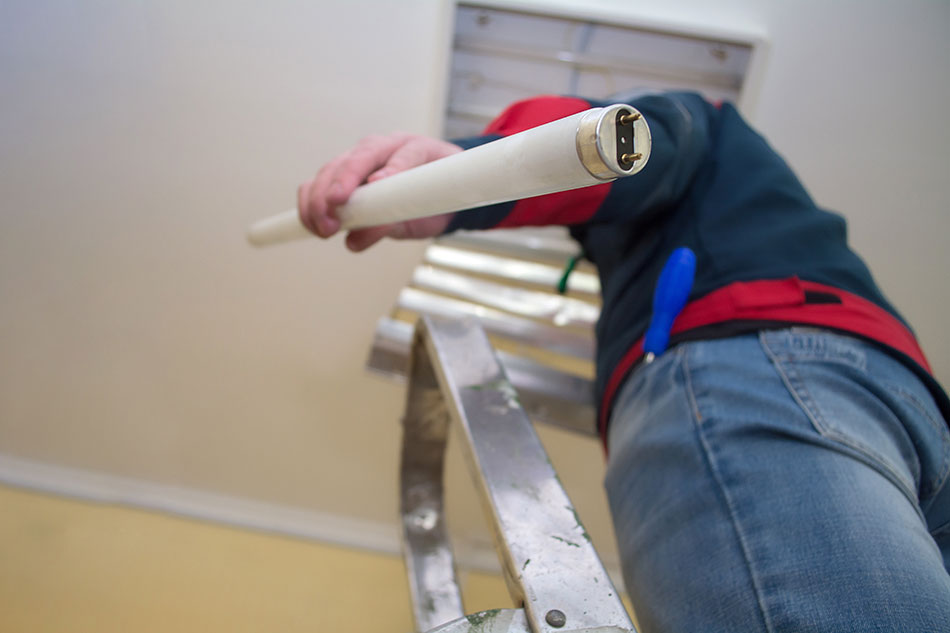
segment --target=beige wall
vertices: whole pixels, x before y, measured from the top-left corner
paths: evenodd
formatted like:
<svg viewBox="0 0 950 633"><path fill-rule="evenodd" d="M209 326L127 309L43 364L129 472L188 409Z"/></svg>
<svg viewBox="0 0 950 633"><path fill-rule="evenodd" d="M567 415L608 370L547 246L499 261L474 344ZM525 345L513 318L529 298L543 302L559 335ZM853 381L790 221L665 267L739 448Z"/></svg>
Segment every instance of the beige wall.
<svg viewBox="0 0 950 633"><path fill-rule="evenodd" d="M279 631L286 632L407 633L413 629L406 576L399 558L234 529L123 508L75 502L0 486L0 603L0 630L9 633L55 633L245 632ZM470 572L462 577L467 612L512 606L501 577Z"/></svg>
<svg viewBox="0 0 950 633"><path fill-rule="evenodd" d="M223 2L33 2L17 0L0 4L0 307L0 452L44 462L243 497L375 522L394 531L397 424L402 389L364 375L362 365L376 317L385 312L421 252L416 244L386 244L363 256L349 256L337 240L255 252L244 244L242 232L249 220L293 205L295 185L326 160L369 131L437 131L448 33L448 4L437 0ZM886 291L916 326L940 377L950 381L950 341L944 324L950 301L950 264L947 166L950 38L950 4L930 2L687 0L666 2L601 0L584 5L622 16L763 33L771 45L754 120L800 173L818 200L850 217L854 244L864 254ZM598 445L550 432L544 436L593 537L609 553L612 539L599 486L603 463ZM462 485L452 509L455 528L484 540L471 494ZM463 479L456 463L451 480Z"/></svg>
<svg viewBox="0 0 950 633"><path fill-rule="evenodd" d="M400 389L365 377L362 365L376 317L385 312L417 257L418 245L388 245L364 258L348 257L341 244L306 244L265 252L247 247L242 232L251 219L294 205L296 185L322 162L373 128L434 132L439 104L438 61L444 47L443 10L437 2L183 2L3 3L0 18L4 104L0 118L0 182L4 212L0 218L0 350L0 447L7 452L62 464L345 512L366 506L369 517L389 521L395 506L389 495L367 504L390 472Z"/></svg>

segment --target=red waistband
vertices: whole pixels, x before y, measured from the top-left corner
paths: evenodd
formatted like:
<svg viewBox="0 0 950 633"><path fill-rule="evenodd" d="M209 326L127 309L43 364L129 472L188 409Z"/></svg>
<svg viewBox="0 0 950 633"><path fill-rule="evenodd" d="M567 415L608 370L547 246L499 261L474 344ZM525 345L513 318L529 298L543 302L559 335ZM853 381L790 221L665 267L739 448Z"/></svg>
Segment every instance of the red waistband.
<svg viewBox="0 0 950 633"><path fill-rule="evenodd" d="M912 332L896 317L878 305L854 294L829 286L792 277L788 279L738 282L725 286L689 303L676 319L671 330L671 337L705 326L731 322L775 323L818 326L849 333L880 343L902 354L918 364L930 374L932 371ZM606 431L612 403L625 378L643 355L642 336L625 354L612 372L605 389L599 413L598 428L606 446ZM832 300L828 301L809 302L806 293L817 293Z"/></svg>

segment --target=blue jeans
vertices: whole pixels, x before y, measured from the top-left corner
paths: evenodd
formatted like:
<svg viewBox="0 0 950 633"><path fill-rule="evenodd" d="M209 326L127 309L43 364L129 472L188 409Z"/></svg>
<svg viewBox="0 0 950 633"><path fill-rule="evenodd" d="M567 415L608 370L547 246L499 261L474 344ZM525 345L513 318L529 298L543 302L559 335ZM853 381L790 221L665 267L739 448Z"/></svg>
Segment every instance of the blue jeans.
<svg viewBox="0 0 950 633"><path fill-rule="evenodd" d="M950 434L929 393L911 371L871 344L827 332L794 328L724 339L681 344L634 373L620 392L611 421L606 485L624 566L625 579L642 631L716 633L833 631L950 632L950 449Z"/></svg>

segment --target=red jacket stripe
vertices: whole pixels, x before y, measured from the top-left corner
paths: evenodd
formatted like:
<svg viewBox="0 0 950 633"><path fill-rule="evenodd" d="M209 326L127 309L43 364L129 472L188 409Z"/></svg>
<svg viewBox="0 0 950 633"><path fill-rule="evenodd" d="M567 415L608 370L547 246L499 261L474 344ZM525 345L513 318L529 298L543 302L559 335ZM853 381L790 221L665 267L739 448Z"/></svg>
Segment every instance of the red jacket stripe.
<svg viewBox="0 0 950 633"><path fill-rule="evenodd" d="M496 227L500 228L533 225L548 225L552 224L569 225L585 222L591 218L601 206L610 191L610 182L601 185L597 185L524 199L517 201L511 211Z"/></svg>
<svg viewBox="0 0 950 633"><path fill-rule="evenodd" d="M590 102L577 98L554 96L542 96L516 102L510 105L489 124L484 131L484 135L495 135L508 136L562 118L578 113L591 108Z"/></svg>
<svg viewBox="0 0 950 633"><path fill-rule="evenodd" d="M498 224L497 228L550 224L569 225L581 223L590 219L605 200L610 190L610 183L531 198L517 201L508 215ZM543 96L513 103L485 128L485 134L511 135L562 118L584 111L591 107L589 102L578 98L551 96Z"/></svg>

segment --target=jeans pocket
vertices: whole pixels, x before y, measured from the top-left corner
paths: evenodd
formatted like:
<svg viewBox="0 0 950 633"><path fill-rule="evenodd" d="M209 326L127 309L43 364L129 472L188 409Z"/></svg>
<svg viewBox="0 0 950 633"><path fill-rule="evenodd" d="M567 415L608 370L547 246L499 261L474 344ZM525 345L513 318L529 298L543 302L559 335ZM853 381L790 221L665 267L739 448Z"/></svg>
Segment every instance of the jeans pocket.
<svg viewBox="0 0 950 633"><path fill-rule="evenodd" d="M799 404L819 434L838 448L865 462L886 476L916 502L921 474L921 468L914 445L900 418L889 403L888 387L868 373L868 347L860 341L827 332L782 330L762 332L760 338L764 349L778 371L792 396Z"/></svg>

